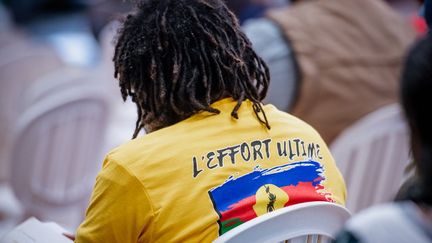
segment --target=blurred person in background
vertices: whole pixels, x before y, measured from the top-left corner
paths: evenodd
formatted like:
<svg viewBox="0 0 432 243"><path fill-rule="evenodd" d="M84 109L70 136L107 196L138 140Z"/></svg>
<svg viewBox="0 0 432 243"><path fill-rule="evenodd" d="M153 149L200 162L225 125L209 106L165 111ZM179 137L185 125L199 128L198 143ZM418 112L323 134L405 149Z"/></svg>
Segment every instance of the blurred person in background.
<svg viewBox="0 0 432 243"><path fill-rule="evenodd" d="M32 39L50 45L66 65L82 68L93 67L97 65L99 60L99 49L98 44L92 32L90 20L86 12L88 8L98 1L88 0L68 0L64 1L48 0L4 0L7 6L10 10L15 21Z"/></svg>
<svg viewBox="0 0 432 243"><path fill-rule="evenodd" d="M2 0L9 8L13 14L14 21L20 24L24 24L32 22L41 17L46 16L47 12L56 12L60 11L65 12L70 12L80 10L86 7L86 2L91 2L91 0L87 1L75 0L65 0L61 1L49 0Z"/></svg>
<svg viewBox="0 0 432 243"><path fill-rule="evenodd" d="M386 0L390 5L410 22L416 31L419 38L425 35L427 30L427 26L424 18L419 10L419 6L423 3L423 0Z"/></svg>
<svg viewBox="0 0 432 243"><path fill-rule="evenodd" d="M409 243L415 242L420 243L432 242L432 134L430 110L432 87L432 36L430 35L418 42L408 55L402 77L401 88L401 95L402 105L409 125L411 136L411 146L416 174L405 186L402 191L398 202L373 207L361 212L348 222L344 231L339 234L336 243L371 243L386 242Z"/></svg>
<svg viewBox="0 0 432 243"><path fill-rule="evenodd" d="M432 1L430 0L425 0L424 7L423 6L425 18L427 23L429 27L429 34L430 34L432 30L431 25L432 27Z"/></svg>
<svg viewBox="0 0 432 243"><path fill-rule="evenodd" d="M145 0L137 2L137 9L126 17L119 30L114 54L115 77L118 78L123 99L130 97L137 107L138 118L132 141L114 149L106 156L103 167L97 178L91 201L84 221L77 230L76 242L209 242L233 228L262 214L297 203L309 201L329 201L340 204L345 203L345 185L326 145L314 129L300 120L269 105L264 106L261 101L266 94L269 82L268 69L260 57L255 54L249 41L241 31L237 20L221 0ZM138 133L143 129L147 132L146 136L138 137Z"/></svg>
<svg viewBox="0 0 432 243"><path fill-rule="evenodd" d="M305 120L317 129L327 143L331 143L343 130L365 115L385 105L397 102L398 81L403 54L415 38L415 32L406 19L381 0L297 0L288 7L267 11L264 18L247 21L244 25L244 29L258 54L268 63L272 79L266 101Z"/></svg>
<svg viewBox="0 0 432 243"><path fill-rule="evenodd" d="M262 17L268 9L273 8L281 7L282 6L286 6L290 0L230 0L225 2L230 9L230 10L234 12L239 20L241 25L247 20Z"/></svg>

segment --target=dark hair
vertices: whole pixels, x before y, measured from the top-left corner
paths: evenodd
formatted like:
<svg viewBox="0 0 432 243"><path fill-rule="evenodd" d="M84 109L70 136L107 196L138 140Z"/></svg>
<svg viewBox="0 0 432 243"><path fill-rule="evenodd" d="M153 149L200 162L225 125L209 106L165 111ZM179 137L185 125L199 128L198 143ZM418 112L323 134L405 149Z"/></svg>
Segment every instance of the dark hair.
<svg viewBox="0 0 432 243"><path fill-rule="evenodd" d="M429 28L429 32L431 32L432 26L432 1L430 0L425 0L424 3L425 19Z"/></svg>
<svg viewBox="0 0 432 243"><path fill-rule="evenodd" d="M424 39L419 41L411 50L406 61L402 77L401 93L402 103L411 131L411 143L417 174L416 184L410 196L414 201L427 204L432 205L432 119L430 106L432 98L432 36L429 36Z"/></svg>
<svg viewBox="0 0 432 243"><path fill-rule="evenodd" d="M252 50L251 43L241 31L236 18L221 0L147 0L138 2L136 11L128 15L119 31L113 60L115 64L115 77L119 79L123 100L130 96L137 105L138 111L138 118L133 138L135 138L144 125L154 121L160 122L162 127L174 124L198 112L203 111L218 114L220 111L211 107L210 104L225 97L231 97L238 102L231 114L233 118L238 118L237 112L242 102L246 99L252 100L256 117L268 128L270 127L260 102L265 97L269 83L269 74L267 66L259 56ZM261 119L259 112L263 115Z"/></svg>

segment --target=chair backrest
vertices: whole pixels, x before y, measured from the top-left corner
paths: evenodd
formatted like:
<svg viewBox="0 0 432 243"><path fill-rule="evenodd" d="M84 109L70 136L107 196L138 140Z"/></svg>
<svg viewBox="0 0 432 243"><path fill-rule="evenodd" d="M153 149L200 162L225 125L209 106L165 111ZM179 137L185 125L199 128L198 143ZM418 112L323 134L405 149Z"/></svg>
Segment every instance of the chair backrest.
<svg viewBox="0 0 432 243"><path fill-rule="evenodd" d="M102 149L108 115L108 105L104 93L100 91L99 87L85 86L73 87L51 95L34 103L19 118L14 138L14 144L11 155L11 185L17 197L27 210L33 212L45 207L55 207L73 205L87 199L94 183L94 178L101 166L100 149Z"/></svg>
<svg viewBox="0 0 432 243"><path fill-rule="evenodd" d="M83 69L79 68L67 67L63 67L56 70L38 78L32 84L26 91L23 96L20 109L25 109L29 106L38 101L46 97L56 93L61 92L65 90L78 87L93 86L97 85L101 83L101 78L93 73ZM99 86L104 89L104 86Z"/></svg>
<svg viewBox="0 0 432 243"><path fill-rule="evenodd" d="M271 243L284 241L291 243L304 242L310 243L317 242L322 243L331 241L349 218L350 214L348 210L342 206L333 203L325 202L308 202L294 205L280 209L274 211L263 215L249 221L229 231L214 241L216 243L242 243L246 242L250 243L254 242L267 243Z"/></svg>
<svg viewBox="0 0 432 243"><path fill-rule="evenodd" d="M333 143L330 147L332 153L339 168L345 179L348 193L346 206L353 213L372 205L378 203L391 200L404 180L405 179L404 172L409 162L409 133L407 125L404 119L399 105L394 104L382 108L368 115L357 122L343 132Z"/></svg>
<svg viewBox="0 0 432 243"><path fill-rule="evenodd" d="M5 49L0 49L0 80L2 87L0 90L0 137L3 139L0 139L0 181L6 181L10 178L6 173L9 169L11 139L12 139L10 131L12 130L17 118L21 112L20 107L21 99L25 90L30 87L34 80L55 70L63 65L51 50L44 48L39 48L39 45L34 46L30 44L17 44L12 47Z"/></svg>

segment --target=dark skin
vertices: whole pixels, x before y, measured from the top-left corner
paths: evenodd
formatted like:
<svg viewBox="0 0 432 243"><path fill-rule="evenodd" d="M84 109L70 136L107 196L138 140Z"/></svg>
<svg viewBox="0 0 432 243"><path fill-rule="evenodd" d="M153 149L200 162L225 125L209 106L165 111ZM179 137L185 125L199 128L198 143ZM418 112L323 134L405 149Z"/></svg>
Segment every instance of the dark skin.
<svg viewBox="0 0 432 243"><path fill-rule="evenodd" d="M75 236L71 234L65 233L63 233L63 235L73 241L75 241Z"/></svg>

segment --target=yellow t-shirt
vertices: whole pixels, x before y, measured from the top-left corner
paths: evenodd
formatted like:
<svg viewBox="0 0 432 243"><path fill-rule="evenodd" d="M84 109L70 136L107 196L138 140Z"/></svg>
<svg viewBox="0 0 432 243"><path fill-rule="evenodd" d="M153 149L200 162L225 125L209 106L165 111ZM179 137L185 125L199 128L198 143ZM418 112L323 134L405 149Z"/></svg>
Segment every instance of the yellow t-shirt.
<svg viewBox="0 0 432 243"><path fill-rule="evenodd" d="M332 201L339 204L344 204L346 191L344 182L325 143L314 129L302 121L269 105L264 107L272 130L266 129L256 118L250 101L245 101L238 112L239 120L231 118L231 112L236 103L233 99L223 99L211 105L222 112L217 115L202 112L176 124L133 140L113 150L107 155L102 169L97 178L91 201L84 221L78 229L76 242L210 242L220 235L236 226L267 212L297 203L309 201Z"/></svg>

